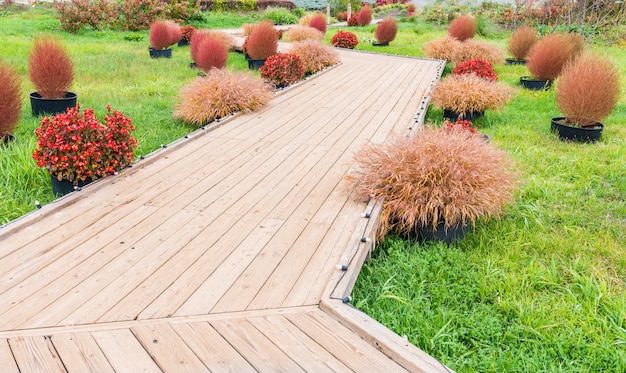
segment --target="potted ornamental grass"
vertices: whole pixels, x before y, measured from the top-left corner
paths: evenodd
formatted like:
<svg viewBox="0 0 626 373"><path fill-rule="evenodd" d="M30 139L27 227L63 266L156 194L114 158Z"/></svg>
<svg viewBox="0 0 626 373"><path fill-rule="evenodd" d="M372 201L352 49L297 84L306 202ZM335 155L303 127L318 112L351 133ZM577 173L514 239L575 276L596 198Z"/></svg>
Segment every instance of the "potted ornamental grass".
<svg viewBox="0 0 626 373"><path fill-rule="evenodd" d="M277 53L278 49L278 35L271 22L269 21L263 21L256 24L253 28L250 34L246 39L244 44L248 62L249 69L254 70L258 70L265 62L267 58Z"/></svg>
<svg viewBox="0 0 626 373"><path fill-rule="evenodd" d="M579 142L595 142L600 139L604 125L601 121L611 114L620 97L620 74L616 66L607 59L591 54L583 54L567 65L558 80L555 91L556 104L563 117L551 118L552 129L557 131L561 139Z"/></svg>
<svg viewBox="0 0 626 373"><path fill-rule="evenodd" d="M3 146L16 139L13 132L17 129L22 108L21 95L21 81L19 76L12 67L0 61L0 146Z"/></svg>
<svg viewBox="0 0 626 373"><path fill-rule="evenodd" d="M181 29L179 25L172 21L168 20L157 20L151 25L149 33L149 43L150 41L149 52L151 58L171 58L172 54L172 48L167 48L177 43L181 38Z"/></svg>
<svg viewBox="0 0 626 373"><path fill-rule="evenodd" d="M205 72L205 73L212 69L222 69L226 66L228 58L228 48L224 41L219 38L215 37L208 33L207 36L201 39L197 45L194 57L193 57L197 67Z"/></svg>
<svg viewBox="0 0 626 373"><path fill-rule="evenodd" d="M305 74L314 74L330 66L337 64L339 61L339 54L335 49L318 41L312 40L307 40L299 42L293 43L291 45L290 52L299 56L304 64Z"/></svg>
<svg viewBox="0 0 626 373"><path fill-rule="evenodd" d="M502 83L482 78L475 74L452 74L447 76L437 83L432 94L432 102L434 107L443 109L443 114L445 118L455 121L459 118L463 119L472 120L483 115L485 110L490 110L497 109L503 106L511 100L513 95L513 89Z"/></svg>
<svg viewBox="0 0 626 373"><path fill-rule="evenodd" d="M364 26L369 25L372 21L373 18L372 13L372 9L369 4L370 3L365 2L364 5L359 11L356 15L356 18L358 26Z"/></svg>
<svg viewBox="0 0 626 373"><path fill-rule="evenodd" d="M314 28L321 32L323 36L325 34L327 29L326 18L321 13L317 13L311 17L308 24L309 27Z"/></svg>
<svg viewBox="0 0 626 373"><path fill-rule="evenodd" d="M525 65L526 63L526 58L531 48L537 43L538 39L537 32L532 27L520 27L513 32L508 43L507 49L512 58L507 58L506 60L507 64L512 65L518 64Z"/></svg>
<svg viewBox="0 0 626 373"><path fill-rule="evenodd" d="M137 146L137 140L131 136L134 129L131 119L116 110L112 111L107 104L107 113L101 125L92 108L84 110L81 114L79 106L70 108L64 113L53 116L47 116L42 119L40 127L34 129L38 139L37 147L33 154L38 167L45 168L50 175L53 193L59 195L64 195L97 179L113 174L129 165L133 159L133 153Z"/></svg>
<svg viewBox="0 0 626 373"><path fill-rule="evenodd" d="M584 42L579 36L571 34L562 34L556 33L545 36L534 45L528 53L526 60L526 66L532 76L523 76L519 79L522 87L533 90L541 90L550 88L554 80L558 77L568 61L572 60L583 50Z"/></svg>
<svg viewBox="0 0 626 373"><path fill-rule="evenodd" d="M375 31L375 37L376 41L371 45L378 46L388 46L390 42L394 40L396 36L398 28L397 23L395 19L391 17L387 17L377 24Z"/></svg>
<svg viewBox="0 0 626 373"><path fill-rule="evenodd" d="M476 22L474 18L470 16L465 14L461 14L454 19L450 24L448 28L448 35L462 42L469 39L473 38L476 32Z"/></svg>
<svg viewBox="0 0 626 373"><path fill-rule="evenodd" d="M512 202L517 180L513 164L505 152L490 145L482 137L464 129L436 129L426 128L410 136L397 137L387 143L369 145L355 156L357 167L347 176L355 187L356 195L365 199L372 198L381 199L383 203L379 235L382 239L387 233L394 233L405 237L450 242L462 238L469 228L480 220L498 216L504 212L504 207Z"/></svg>
<svg viewBox="0 0 626 373"><path fill-rule="evenodd" d="M35 39L33 46L28 59L28 72L29 78L36 91L29 94L33 116L62 113L68 108L76 106L77 100L77 94L69 91L73 82L74 76L72 60L66 51L61 42L50 37L41 37Z"/></svg>

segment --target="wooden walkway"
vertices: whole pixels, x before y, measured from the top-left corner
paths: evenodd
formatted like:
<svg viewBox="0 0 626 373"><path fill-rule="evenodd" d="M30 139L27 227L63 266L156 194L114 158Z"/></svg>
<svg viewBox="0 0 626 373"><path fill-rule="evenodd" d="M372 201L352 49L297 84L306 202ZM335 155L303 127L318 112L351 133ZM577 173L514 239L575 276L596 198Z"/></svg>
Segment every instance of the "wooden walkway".
<svg viewBox="0 0 626 373"><path fill-rule="evenodd" d="M443 69L438 61L342 51L340 65L277 96L265 109L246 115L235 115L197 132L135 163L133 167L56 201L0 229L0 372L146 372L263 371L447 372L445 366L341 300L349 294L372 243L380 205L353 200L344 177L353 163L353 154L368 142L381 143L393 132L403 133L422 118L415 113L424 112L430 88Z"/></svg>

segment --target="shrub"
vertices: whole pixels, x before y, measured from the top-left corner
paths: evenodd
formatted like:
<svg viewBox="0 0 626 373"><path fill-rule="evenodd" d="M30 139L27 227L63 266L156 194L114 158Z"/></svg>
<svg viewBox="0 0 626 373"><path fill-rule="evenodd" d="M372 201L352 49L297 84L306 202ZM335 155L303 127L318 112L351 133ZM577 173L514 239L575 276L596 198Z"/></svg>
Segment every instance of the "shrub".
<svg viewBox="0 0 626 373"><path fill-rule="evenodd" d="M18 125L21 112L21 83L20 78L13 68L0 61L0 145L2 141L8 134L12 134Z"/></svg>
<svg viewBox="0 0 626 373"><path fill-rule="evenodd" d="M257 6L258 10L263 10L268 8L269 7L277 7L284 8L288 9L292 11L298 7L293 2L285 0L258 0L257 2Z"/></svg>
<svg viewBox="0 0 626 373"><path fill-rule="evenodd" d="M305 40L305 41L294 43L291 46L290 52L299 56L304 64L305 73L315 73L329 66L336 64L339 60L339 55L334 49L317 41L311 40Z"/></svg>
<svg viewBox="0 0 626 373"><path fill-rule="evenodd" d="M306 14L300 18L298 24L302 26L309 26L311 20L313 16L313 14Z"/></svg>
<svg viewBox="0 0 626 373"><path fill-rule="evenodd" d="M370 6L369 5L365 5L356 15L358 24L359 26L363 26L368 25L371 23L372 19L372 11Z"/></svg>
<svg viewBox="0 0 626 373"><path fill-rule="evenodd" d="M358 26L358 21L357 16L353 14L348 20L347 23L347 25L351 27L356 26Z"/></svg>
<svg viewBox="0 0 626 373"><path fill-rule="evenodd" d="M393 17L387 17L382 21L378 24L375 30L375 36L376 40L380 43L389 43L395 39L398 28L397 23Z"/></svg>
<svg viewBox="0 0 626 373"><path fill-rule="evenodd" d="M181 27L176 23L175 22L170 20L165 21L168 26L169 36L169 45L172 45L176 43L181 39L182 35Z"/></svg>
<svg viewBox="0 0 626 373"><path fill-rule="evenodd" d="M196 62L200 45L203 40L209 37L210 30L197 30L192 36L189 47L191 59L192 61Z"/></svg>
<svg viewBox="0 0 626 373"><path fill-rule="evenodd" d="M162 50L175 43L177 41L172 41L174 34L171 29L173 25L169 22L164 20L159 20L154 22L150 28L149 39L151 47L155 50Z"/></svg>
<svg viewBox="0 0 626 373"><path fill-rule="evenodd" d="M291 53L277 53L267 58L266 62L259 70L261 76L267 81L272 83L278 87L289 85L301 80L304 76L305 70L304 65L299 56Z"/></svg>
<svg viewBox="0 0 626 373"><path fill-rule="evenodd" d="M516 185L516 175L512 172L513 164L505 152L487 144L484 139L467 131L434 130L426 128L409 137L397 137L384 145L369 145L355 156L358 168L349 175L349 180L354 183L356 195L365 198L380 198L384 200L379 236L384 237L387 233L394 232L401 235L414 235L416 226L431 226L435 228L442 221L446 229L459 223L474 223L479 219L501 215L506 205L513 202L513 195Z"/></svg>
<svg viewBox="0 0 626 373"><path fill-rule="evenodd" d="M460 15L451 22L448 28L448 34L452 37L460 41L464 41L474 37L476 30L476 23L473 17L466 15Z"/></svg>
<svg viewBox="0 0 626 373"><path fill-rule="evenodd" d="M258 109L269 102L273 96L272 89L261 80L248 73L235 73L222 70L213 69L204 77L198 77L188 85L182 88L179 97L179 101L174 108L173 116L185 122L199 126L209 123L214 120L238 111L248 112Z"/></svg>
<svg viewBox="0 0 626 373"><path fill-rule="evenodd" d="M222 40L215 38L209 35L202 39L199 43L195 57L196 59L194 60L199 68L206 72L214 68L219 69L223 69L226 65L228 58L228 49Z"/></svg>
<svg viewBox="0 0 626 373"><path fill-rule="evenodd" d="M346 32L339 30L331 39L331 45L335 47L339 47L343 48L354 49L358 43L358 38L354 33L350 32Z"/></svg>
<svg viewBox="0 0 626 373"><path fill-rule="evenodd" d="M297 42L307 40L313 40L320 41L324 39L324 34L315 28L306 26L292 26L285 32L284 37L286 41L291 42Z"/></svg>
<svg viewBox="0 0 626 373"><path fill-rule="evenodd" d="M294 24L298 23L299 18L293 14L291 12L289 9L281 7L268 7L261 15L261 19L267 19L271 21L275 24Z"/></svg>
<svg viewBox="0 0 626 373"><path fill-rule="evenodd" d="M347 12L343 11L339 12L336 15L337 20L341 22L346 21L347 21Z"/></svg>
<svg viewBox="0 0 626 373"><path fill-rule="evenodd" d="M57 17L60 22L62 30L72 33L76 33L85 26L91 26L95 31L114 23L118 17L118 10L116 4L105 0L73 0L70 2L61 2L54 5L57 11Z"/></svg>
<svg viewBox="0 0 626 373"><path fill-rule="evenodd" d="M482 40L475 40L471 39L458 44L452 57L452 63L457 64L466 61L478 59L482 59L493 65L500 64L504 61L504 51L496 45L491 44Z"/></svg>
<svg viewBox="0 0 626 373"><path fill-rule="evenodd" d="M516 30L512 33L511 37L508 43L508 52L516 59L521 60L525 59L529 51L532 47L538 40L537 33L533 28L527 27L521 27Z"/></svg>
<svg viewBox="0 0 626 373"><path fill-rule="evenodd" d="M416 7L414 3L407 3L407 12L410 13L414 13L416 11Z"/></svg>
<svg viewBox="0 0 626 373"><path fill-rule="evenodd" d="M556 105L566 118L566 122L582 127L593 127L612 112L620 97L620 74L617 68L607 59L589 54L584 54L567 64L558 81L555 91Z"/></svg>
<svg viewBox="0 0 626 373"><path fill-rule="evenodd" d="M446 109L456 113L466 115L470 113L482 112L488 109L496 109L501 107L511 100L513 93L513 89L502 83L487 80L472 74L459 75L453 74L445 77L436 85L432 93L432 102L435 107Z"/></svg>
<svg viewBox="0 0 626 373"><path fill-rule="evenodd" d="M453 73L461 75L464 74L474 74L482 78L493 81L497 81L498 77L494 70L492 65L488 62L484 60L479 59L472 60L463 62L458 65L453 69Z"/></svg>
<svg viewBox="0 0 626 373"><path fill-rule="evenodd" d="M159 0L125 0L119 2L119 10L120 16L119 23L122 30L136 31L148 29L157 19L165 18L167 14L167 3L164 3Z"/></svg>
<svg viewBox="0 0 626 373"><path fill-rule="evenodd" d="M60 41L47 37L35 39L33 48L30 53L28 63L28 69L29 77L39 95L43 98L62 98L69 90L72 84L74 76L73 69L73 64L69 56L63 47Z"/></svg>
<svg viewBox="0 0 626 373"><path fill-rule="evenodd" d="M425 55L431 58L439 59L444 60L451 62L454 58L456 52L461 46L461 42L454 38L447 36L446 37L429 41L424 44L424 51Z"/></svg>
<svg viewBox="0 0 626 373"><path fill-rule="evenodd" d="M182 26L180 29L181 37L180 41L181 40L188 42L190 42L193 35L196 30L195 26L187 25L186 26Z"/></svg>
<svg viewBox="0 0 626 373"><path fill-rule="evenodd" d="M276 54L278 46L278 37L271 22L263 21L257 24L256 24L251 33L247 38L245 42L246 46L246 51L251 58L258 60L263 60L274 54Z"/></svg>
<svg viewBox="0 0 626 373"><path fill-rule="evenodd" d="M309 26L318 30L323 34L325 34L327 29L326 20L324 16L320 13L317 13L311 17L309 24Z"/></svg>
<svg viewBox="0 0 626 373"><path fill-rule="evenodd" d="M459 118L454 122L452 122L448 119L444 120L442 129L446 130L453 131L467 131L471 133L477 133L480 126L479 124L474 125L472 121Z"/></svg>
<svg viewBox="0 0 626 373"><path fill-rule="evenodd" d="M92 109L85 109L81 115L78 107L69 108L66 113L61 114L51 117L47 116L42 119L41 126L34 131L38 138L38 146L33 155L38 167L44 167L48 172L59 180L68 180L76 184L89 178L96 179L112 174L130 164L133 159L133 153L137 146L137 140L132 137L133 126L130 118L126 117L117 110L111 113L110 106L106 105L108 113L104 119L104 125L100 124Z"/></svg>
<svg viewBox="0 0 626 373"><path fill-rule="evenodd" d="M573 49L573 45L569 44L569 39L560 34L551 34L544 37L540 40L532 47L527 56L527 62L526 66L534 78L538 80L553 80L557 78L565 65L572 56Z"/></svg>

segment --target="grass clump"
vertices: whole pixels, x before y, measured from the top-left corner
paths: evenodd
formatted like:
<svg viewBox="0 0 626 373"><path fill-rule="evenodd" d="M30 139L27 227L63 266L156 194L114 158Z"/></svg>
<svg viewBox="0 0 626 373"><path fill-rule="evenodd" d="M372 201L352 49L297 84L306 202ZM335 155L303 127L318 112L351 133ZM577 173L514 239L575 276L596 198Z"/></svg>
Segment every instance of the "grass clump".
<svg viewBox="0 0 626 373"><path fill-rule="evenodd" d="M304 64L305 72L309 74L315 73L335 64L339 61L339 56L336 50L315 40L307 40L291 44L290 52L299 56Z"/></svg>

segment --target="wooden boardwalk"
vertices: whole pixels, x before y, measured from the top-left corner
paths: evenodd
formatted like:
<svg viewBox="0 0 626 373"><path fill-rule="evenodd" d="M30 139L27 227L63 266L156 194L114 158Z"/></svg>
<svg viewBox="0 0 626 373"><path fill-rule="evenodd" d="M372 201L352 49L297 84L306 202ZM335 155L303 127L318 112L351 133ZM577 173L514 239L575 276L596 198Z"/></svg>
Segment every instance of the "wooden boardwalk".
<svg viewBox="0 0 626 373"><path fill-rule="evenodd" d="M404 133L422 117L430 88L443 69L438 61L341 51L342 64L281 94L261 111L226 118L141 160L118 175L100 181L56 201L0 229L0 372L170 372L265 371L447 372L443 365L341 300L349 294L372 243L380 205L354 200L344 177L353 163L353 154L368 142L382 143L392 132Z"/></svg>

